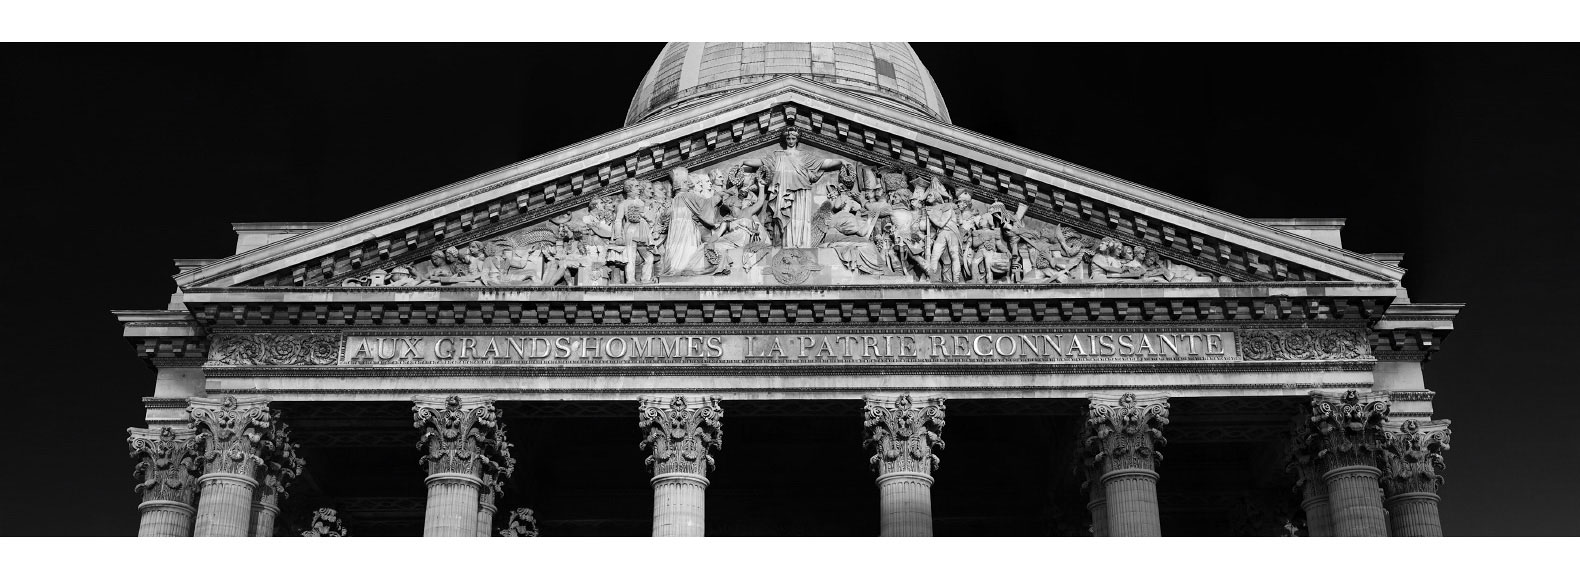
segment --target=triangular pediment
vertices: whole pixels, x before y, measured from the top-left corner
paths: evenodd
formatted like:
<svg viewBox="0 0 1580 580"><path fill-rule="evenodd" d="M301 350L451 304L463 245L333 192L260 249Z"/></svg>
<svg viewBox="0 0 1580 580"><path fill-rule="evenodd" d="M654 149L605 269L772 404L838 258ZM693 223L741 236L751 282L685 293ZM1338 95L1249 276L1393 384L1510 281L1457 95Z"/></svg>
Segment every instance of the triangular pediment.
<svg viewBox="0 0 1580 580"><path fill-rule="evenodd" d="M176 275L180 287L283 286L337 286L403 267L425 273L433 253L507 240L540 250L555 234L583 223L590 199L620 199L625 181L668 183L672 169L725 170L778 149L783 128L797 126L806 154L817 159L838 159L886 173L938 180L950 195L970 194L974 213L992 211L996 201L1007 219L1024 206L1018 225L1041 241L1045 253L1061 234L1082 247L1106 243L1161 256L1152 266L1172 269L1171 282L1341 281L1397 283L1404 272L1395 266L1061 161L807 79L784 77L679 109L668 114L228 258ZM755 274L740 272L706 279L711 283L773 284L760 267ZM826 265L831 274L850 269L844 258L815 253L784 259ZM756 260L774 262L778 254L758 243ZM848 277L823 280L836 283L859 280ZM839 181L836 175L823 178L821 185ZM1116 249L1111 263L1126 258ZM1106 281L1139 282L1129 277ZM1067 245L1050 250L1058 256Z"/></svg>

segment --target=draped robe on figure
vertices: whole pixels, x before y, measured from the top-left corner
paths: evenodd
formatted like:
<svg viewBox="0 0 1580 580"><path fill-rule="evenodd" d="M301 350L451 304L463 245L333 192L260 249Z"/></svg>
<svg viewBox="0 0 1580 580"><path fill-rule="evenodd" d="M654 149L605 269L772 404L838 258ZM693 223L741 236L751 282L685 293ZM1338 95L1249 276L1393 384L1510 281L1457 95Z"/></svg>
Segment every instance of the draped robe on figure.
<svg viewBox="0 0 1580 580"><path fill-rule="evenodd" d="M812 199L820 186L816 183L823 172L821 168L823 160L810 157L798 149L781 149L761 159L762 169L770 175L772 192L769 211L782 223L782 248L807 248L816 245L811 219L819 207Z"/></svg>
<svg viewBox="0 0 1580 580"><path fill-rule="evenodd" d="M712 272L714 265L708 262L705 255L706 240L719 223L718 207L721 200L717 195L703 196L691 191L684 191L672 199L670 223L665 242L666 248L660 269L660 276L683 276L707 274Z"/></svg>

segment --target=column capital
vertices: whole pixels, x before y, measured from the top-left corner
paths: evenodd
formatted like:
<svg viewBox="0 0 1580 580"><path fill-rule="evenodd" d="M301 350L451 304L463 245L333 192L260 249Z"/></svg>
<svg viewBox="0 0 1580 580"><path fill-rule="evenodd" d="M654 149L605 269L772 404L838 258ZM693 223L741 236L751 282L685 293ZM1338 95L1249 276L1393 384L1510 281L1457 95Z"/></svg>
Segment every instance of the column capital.
<svg viewBox="0 0 1580 580"><path fill-rule="evenodd" d="M710 452L722 447L722 410L719 397L693 397L674 396L669 398L655 397L643 397L638 404L639 427L648 433L638 448L652 452L644 461L655 476L676 473L704 476L714 468L715 461Z"/></svg>
<svg viewBox="0 0 1580 580"><path fill-rule="evenodd" d="M1090 456L1095 472L1105 474L1116 471L1133 469L1154 470L1157 462L1162 461L1162 454L1156 450L1167 443L1160 429L1169 423L1169 405L1166 395L1125 393L1121 395L1095 394L1090 397L1086 419L1084 444Z"/></svg>
<svg viewBox="0 0 1580 580"><path fill-rule="evenodd" d="M946 408L943 397L926 398L918 407L908 393L895 397L865 396L864 420L865 444L875 452L869 461L881 476L899 472L928 474L939 468L942 459L933 452L944 448L941 432L945 424Z"/></svg>
<svg viewBox="0 0 1580 580"><path fill-rule="evenodd" d="M313 514L309 529L302 533L302 537L346 537L350 535L338 516L337 511L331 508L318 508Z"/></svg>
<svg viewBox="0 0 1580 580"><path fill-rule="evenodd" d="M425 452L419 463L426 465L430 475L457 473L479 478L484 466L496 460L491 454L502 448L508 450L508 444L500 441L500 414L491 398L451 396L417 396L413 398L414 427L424 431L416 447Z"/></svg>
<svg viewBox="0 0 1580 580"><path fill-rule="evenodd" d="M190 397L187 410L201 443L204 474L226 473L252 477L265 460L262 456L274 417L269 408L270 399L263 397L243 397L228 396L221 398Z"/></svg>
<svg viewBox="0 0 1580 580"><path fill-rule="evenodd" d="M1296 478L1294 490L1301 493L1303 502L1316 499L1325 500L1328 496L1328 491L1317 462L1317 454L1319 450L1313 442L1319 435L1308 416L1296 417L1291 428L1290 439L1285 452L1285 471L1294 474Z"/></svg>
<svg viewBox="0 0 1580 580"><path fill-rule="evenodd" d="M1390 404L1387 392L1361 392L1350 390L1341 393L1328 391L1311 391L1308 420L1311 428L1307 437L1307 443L1314 454L1318 470L1323 474L1337 468L1355 466L1376 467L1376 455L1382 444L1382 426L1388 417Z"/></svg>
<svg viewBox="0 0 1580 580"><path fill-rule="evenodd" d="M170 427L156 429L129 428L127 440L130 456L138 461L132 474L141 482L134 487L134 491L141 492L144 502L157 501L171 501L190 506L194 503L195 479L201 470L199 443L194 429Z"/></svg>
<svg viewBox="0 0 1580 580"><path fill-rule="evenodd" d="M526 508L517 508L510 513L507 527L498 533L503 537L539 537L539 531L533 510Z"/></svg>
<svg viewBox="0 0 1580 580"><path fill-rule="evenodd" d="M1382 485L1389 497L1410 493L1437 493L1444 478L1437 473L1445 468L1443 453L1449 449L1451 433L1449 420L1437 420L1421 422L1412 419L1397 423L1391 422L1383 424L1381 452Z"/></svg>
<svg viewBox="0 0 1580 580"><path fill-rule="evenodd" d="M274 504L280 498L288 497L287 489L302 472L306 462L298 454L299 445L291 441L290 430L287 424L283 422L281 411L270 411L271 421L264 437L260 442L262 462L258 470L259 491L265 503Z"/></svg>

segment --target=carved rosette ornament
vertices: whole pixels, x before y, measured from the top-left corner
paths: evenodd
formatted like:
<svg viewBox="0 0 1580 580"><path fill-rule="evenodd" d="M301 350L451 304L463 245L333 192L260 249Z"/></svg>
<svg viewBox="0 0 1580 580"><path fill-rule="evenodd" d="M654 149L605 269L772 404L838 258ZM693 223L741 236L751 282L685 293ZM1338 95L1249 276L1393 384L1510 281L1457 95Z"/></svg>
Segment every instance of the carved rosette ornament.
<svg viewBox="0 0 1580 580"><path fill-rule="evenodd" d="M274 417L270 412L267 398L227 396L221 399L193 398L189 400L188 413L201 443L204 472L198 479L199 499L193 532L195 536L246 537L252 532L253 502L257 485L257 472L267 461L263 454L276 443L272 440Z"/></svg>
<svg viewBox="0 0 1580 580"><path fill-rule="evenodd" d="M235 366L280 365L329 365L337 362L340 348L338 335L317 333L311 334L283 334L260 333L256 334L218 334L214 336L209 361Z"/></svg>
<svg viewBox="0 0 1580 580"><path fill-rule="evenodd" d="M302 537L347 537L349 534L336 510L329 508L318 508L313 514L309 530L302 532Z"/></svg>
<svg viewBox="0 0 1580 580"><path fill-rule="evenodd" d="M1382 458L1381 467L1383 471L1382 485L1389 496L1422 492L1436 494L1444 478L1437 473L1445 467L1442 453L1448 450L1451 434L1449 420L1440 420L1423 423L1413 420L1407 420L1402 423L1386 425L1383 431Z"/></svg>
<svg viewBox="0 0 1580 580"><path fill-rule="evenodd" d="M1103 473L1124 469L1139 469L1154 470L1156 463L1162 460L1162 455L1157 449L1167 444L1160 429L1169 423L1169 405L1161 395L1144 400L1131 393L1126 393L1115 399L1097 396L1091 398L1087 416L1086 435L1084 443L1099 471Z"/></svg>
<svg viewBox="0 0 1580 580"><path fill-rule="evenodd" d="M1247 329L1236 332L1236 344L1242 359L1250 361L1283 360L1348 360L1372 358L1369 338L1364 331L1357 329Z"/></svg>
<svg viewBox="0 0 1580 580"><path fill-rule="evenodd" d="M533 510L526 508L517 508L510 513L507 527L499 531L500 537L538 537L540 533Z"/></svg>
<svg viewBox="0 0 1580 580"><path fill-rule="evenodd" d="M929 398L922 407L914 407L911 395L901 395L892 399L867 397L864 412L865 445L875 451L869 461L880 476L897 472L929 474L939 468L942 460L934 453L934 449L943 449L945 444L941 437L941 431L945 424L945 404L942 398Z"/></svg>
<svg viewBox="0 0 1580 580"><path fill-rule="evenodd" d="M651 452L644 462L655 476L671 473L682 473L703 476L714 468L715 461L710 452L722 446L722 409L716 396L689 401L685 397L677 396L669 399L642 399L639 408L639 427L648 433L638 448Z"/></svg>

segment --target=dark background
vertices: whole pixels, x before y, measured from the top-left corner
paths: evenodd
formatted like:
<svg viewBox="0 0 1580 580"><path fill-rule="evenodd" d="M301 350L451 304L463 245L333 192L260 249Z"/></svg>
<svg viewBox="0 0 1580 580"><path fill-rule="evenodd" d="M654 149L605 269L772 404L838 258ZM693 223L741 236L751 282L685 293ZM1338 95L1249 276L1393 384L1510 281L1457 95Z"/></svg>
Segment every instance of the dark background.
<svg viewBox="0 0 1580 580"><path fill-rule="evenodd" d="M1344 246L1359 252L1405 252L1406 284L1415 302L1467 302L1455 331L1425 370L1439 417L1455 421L1441 516L1450 535L1573 535L1577 518L1576 383L1569 369L1576 352L1575 194L1579 193L1580 51L1564 45L1004 45L916 44L959 126L1246 217L1345 217ZM110 309L162 309L173 289L171 258L222 258L235 248L230 222L337 220L619 128L633 92L662 45L9 45L3 48L1 153L9 230L30 242L10 271L5 437L7 453L0 534L132 536L138 523L124 428L143 425L140 397L151 395L154 375L135 357Z"/></svg>

